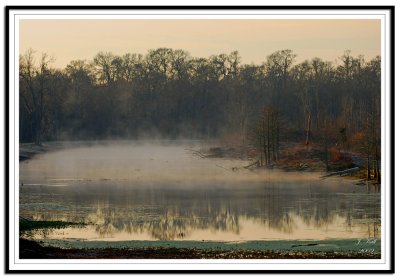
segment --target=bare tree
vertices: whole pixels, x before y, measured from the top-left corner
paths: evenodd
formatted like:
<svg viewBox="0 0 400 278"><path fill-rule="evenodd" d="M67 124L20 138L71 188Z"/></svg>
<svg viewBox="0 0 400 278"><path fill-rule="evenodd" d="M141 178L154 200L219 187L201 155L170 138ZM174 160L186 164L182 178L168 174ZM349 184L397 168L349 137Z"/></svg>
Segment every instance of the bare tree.
<svg viewBox="0 0 400 278"><path fill-rule="evenodd" d="M38 66L35 65L34 51L30 49L24 55L20 55L19 59L20 69L19 67L20 85L20 96L24 105L24 107L28 113L30 122L31 130L36 144L40 144L42 140L42 136L44 132L44 121L46 105L45 102L45 96L48 92L48 82L50 74L49 64L53 59L45 53L42 54Z"/></svg>

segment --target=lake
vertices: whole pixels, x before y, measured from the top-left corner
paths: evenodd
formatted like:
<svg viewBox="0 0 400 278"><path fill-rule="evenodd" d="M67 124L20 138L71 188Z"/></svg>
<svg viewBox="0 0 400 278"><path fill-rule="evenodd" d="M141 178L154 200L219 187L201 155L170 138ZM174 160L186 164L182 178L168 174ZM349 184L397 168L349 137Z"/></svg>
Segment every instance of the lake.
<svg viewBox="0 0 400 278"><path fill-rule="evenodd" d="M251 171L240 167L247 165L252 161L215 158L201 158L192 151L205 148L205 144L198 141L127 141L79 143L72 143L62 149L41 154L20 163L19 205L21 217L37 220L58 220L88 224L53 230L41 230L29 236L35 239L73 239L89 241L164 240L183 241L187 240L204 241L296 240L313 240L363 238L380 238L380 193L368 191L365 186L355 185L355 181L341 177L321 179L322 173L302 172L285 172L277 170L267 170ZM233 171L234 166L240 170Z"/></svg>

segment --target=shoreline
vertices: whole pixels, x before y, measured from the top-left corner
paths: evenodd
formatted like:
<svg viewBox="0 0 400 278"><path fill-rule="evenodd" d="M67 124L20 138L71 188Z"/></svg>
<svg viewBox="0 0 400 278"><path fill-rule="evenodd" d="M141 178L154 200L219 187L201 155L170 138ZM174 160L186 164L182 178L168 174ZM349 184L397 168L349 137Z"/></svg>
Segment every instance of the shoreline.
<svg viewBox="0 0 400 278"><path fill-rule="evenodd" d="M132 245L130 246L125 242L119 243L126 246L120 247L110 244L100 247L96 247L97 241L85 247L77 248L76 244L65 247L50 245L46 245L40 242L24 239L20 239L20 250L19 254L21 259L381 259L380 240L372 244L365 240L360 245L358 240L299 241L259 241L240 243L200 242L158 241L131 241ZM342 248L334 245L335 242L343 245ZM376 251L370 246L379 247ZM264 242L270 248L262 246ZM319 245L326 249L317 249ZM250 248L251 245L259 247L257 248Z"/></svg>
<svg viewBox="0 0 400 278"><path fill-rule="evenodd" d="M20 224L25 228L19 237L20 246L19 255L21 259L55 259L70 258L95 259L102 258L125 259L173 259L177 258L182 259L302 259L310 258L317 259L379 259L381 255L381 240L377 238L356 238L346 239L334 238L318 240L310 239L294 240L288 239L274 239L230 241L182 240L122 240L118 241L96 240L86 240L78 238L56 239L43 238L34 240L31 236L31 231L44 229L57 230L69 225L80 225L79 223L61 222L39 222L22 219Z"/></svg>

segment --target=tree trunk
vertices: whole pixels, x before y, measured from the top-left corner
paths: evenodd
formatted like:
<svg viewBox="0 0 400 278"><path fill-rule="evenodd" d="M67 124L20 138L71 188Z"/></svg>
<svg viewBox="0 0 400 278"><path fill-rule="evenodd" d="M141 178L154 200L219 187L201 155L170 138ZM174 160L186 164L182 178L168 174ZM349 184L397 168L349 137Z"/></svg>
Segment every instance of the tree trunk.
<svg viewBox="0 0 400 278"><path fill-rule="evenodd" d="M271 132L271 145L272 161L275 161L276 159L276 125L275 116L274 112L271 112L271 128L270 126Z"/></svg>
<svg viewBox="0 0 400 278"><path fill-rule="evenodd" d="M310 128L311 126L311 113L309 110L307 125L306 140L306 145L310 144L309 143Z"/></svg>
<svg viewBox="0 0 400 278"><path fill-rule="evenodd" d="M275 145L276 143L275 150L276 152L275 156L276 160L279 160L279 142L280 130L278 112L276 112L275 117L276 129L275 133L276 131L276 140Z"/></svg>
<svg viewBox="0 0 400 278"><path fill-rule="evenodd" d="M376 160L376 175L375 179L379 184L381 181L379 166L379 162L380 161Z"/></svg>
<svg viewBox="0 0 400 278"><path fill-rule="evenodd" d="M370 157L368 153L367 158L367 180L370 180L371 178L370 163Z"/></svg>
<svg viewBox="0 0 400 278"><path fill-rule="evenodd" d="M267 159L267 163L268 165L271 161L270 153L271 151L270 141L271 141L270 127L270 123L269 110L267 113L267 156L268 154Z"/></svg>
<svg viewBox="0 0 400 278"><path fill-rule="evenodd" d="M327 140L326 131L325 129L324 140L324 145L325 159L325 163L326 171L330 170L329 169L328 158L328 145ZM326 130L326 127L325 128Z"/></svg>
<svg viewBox="0 0 400 278"><path fill-rule="evenodd" d="M375 146L375 160L374 175L374 179L378 182L380 182L380 178L379 161L379 156L377 144Z"/></svg>
<svg viewBox="0 0 400 278"><path fill-rule="evenodd" d="M261 133L263 143L262 145L264 154L265 162L266 166L269 162L269 160L267 150L266 134L265 127L265 119L264 117L262 124L262 135Z"/></svg>

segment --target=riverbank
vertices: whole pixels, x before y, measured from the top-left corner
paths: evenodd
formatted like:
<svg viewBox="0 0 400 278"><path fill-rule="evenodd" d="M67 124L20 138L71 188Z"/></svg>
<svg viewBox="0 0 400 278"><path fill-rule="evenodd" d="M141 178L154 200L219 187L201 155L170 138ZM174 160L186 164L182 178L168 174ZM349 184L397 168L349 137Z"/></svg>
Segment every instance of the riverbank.
<svg viewBox="0 0 400 278"><path fill-rule="evenodd" d="M380 240L344 240L308 241L259 241L235 243L211 242L171 241L140 241L118 242L100 242L70 241L66 240L55 242L43 241L37 242L20 238L20 259L27 259L380 259Z"/></svg>
<svg viewBox="0 0 400 278"><path fill-rule="evenodd" d="M204 158L216 158L235 159L248 160L249 162L248 169L262 168L277 169L288 171L326 172L327 170L326 154L317 146L311 145L306 145L299 143L288 143L282 146L279 159L276 160L266 165L264 162L262 166L258 154L254 148L235 145L223 147L221 146L217 146L194 151L193 154ZM357 166L349 155L345 154L342 158L339 157L334 160L330 159L328 162L328 171L334 171L344 170L346 169ZM360 159L357 154L353 154L355 160L359 161Z"/></svg>
<svg viewBox="0 0 400 278"><path fill-rule="evenodd" d="M66 142L60 141L53 141L49 142L45 142L40 144L30 143L23 143L19 144L19 162L31 159L37 155L38 155L53 151L61 150L73 147L94 146L98 144L105 144L109 141L70 141Z"/></svg>
<svg viewBox="0 0 400 278"><path fill-rule="evenodd" d="M76 223L56 221L34 221L20 218L20 225L21 229L19 242L20 259L99 259L103 258L118 259L248 259L379 259L381 252L381 239L373 238L348 239L302 240L258 240L236 241L160 240L135 240L115 241L74 239L70 238L60 239L53 239L45 237L39 240L32 240L31 232L38 231L45 233L51 230L59 230L69 226L84 225L80 223Z"/></svg>
<svg viewBox="0 0 400 278"><path fill-rule="evenodd" d="M193 150L193 155L208 159L217 158L232 160L241 160L248 161L248 165L240 167L235 167L230 170L235 171L242 169L254 171L259 171L265 169L275 169L287 172L311 172L326 173L328 174L320 177L338 176L353 180L359 185L367 185L366 172L364 168L365 162L361 153L347 152L341 151L333 147L326 153L318 146L312 144L306 145L299 143L287 143L282 145L279 159L267 164L262 165L259 159L259 155L254 148L236 145L226 146L225 147L219 146L204 148L200 150ZM374 179L368 181L368 183L374 186L379 186L381 182ZM325 159L328 154L328 160Z"/></svg>
<svg viewBox="0 0 400 278"><path fill-rule="evenodd" d="M22 161L28 160L32 158L36 155L46 152L49 148L47 146L40 144L28 143L24 143L26 144L20 144L19 147L19 159L20 163Z"/></svg>
<svg viewBox="0 0 400 278"><path fill-rule="evenodd" d="M61 142L48 142L40 144L30 143L23 143L19 145L19 162L29 160L38 155L43 154L47 152L59 150L63 149L69 146Z"/></svg>

